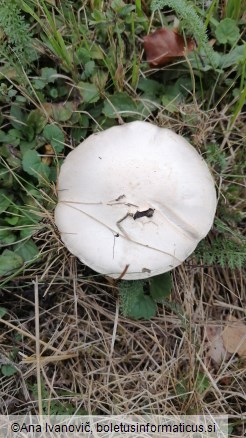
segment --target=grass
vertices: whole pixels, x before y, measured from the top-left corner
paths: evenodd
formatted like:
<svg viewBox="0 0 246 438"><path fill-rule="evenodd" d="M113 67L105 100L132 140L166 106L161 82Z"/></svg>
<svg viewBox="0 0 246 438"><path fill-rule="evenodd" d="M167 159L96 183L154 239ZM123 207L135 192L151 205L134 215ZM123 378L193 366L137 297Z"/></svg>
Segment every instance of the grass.
<svg viewBox="0 0 246 438"><path fill-rule="evenodd" d="M245 321L245 179L245 46L243 2L227 2L226 11L220 2L213 2L208 11L202 1L192 2L208 30L208 40L212 41L218 67L213 66L205 51L200 50L199 55L175 60L171 65L150 70L145 60L142 43L144 35L165 23L171 26L174 12L167 7L153 14L147 1L111 2L108 6L101 0L86 2L79 8L76 2L56 2L27 0L16 2L18 13L15 21L21 26L21 17L30 30L29 50L33 57L31 65L21 50L21 39L17 39L18 52L14 50L13 42L7 47L7 30L2 23L5 52L10 58L2 56L0 67L0 103L2 108L0 134L0 230L1 256L0 302L0 413L43 413L154 414L198 414L202 413L229 414L231 424L231 436L244 436L246 410L245 361L234 354L224 359L220 365L207 361L207 346L204 333L207 325L225 325L226 315L231 314ZM157 315L150 320L132 320L121 315L117 285L84 266L64 248L54 223L53 213L56 202L56 180L60 165L67 152L93 132L134 119L142 119L170 128L187 137L208 162L216 182L219 200L215 223L209 235L187 261L172 272L173 284L172 293L163 304L159 304ZM239 30L240 40L222 42L225 36L217 28L223 18L230 18ZM189 34L186 21L182 21L182 11L177 12L182 32Z"/></svg>
<svg viewBox="0 0 246 438"><path fill-rule="evenodd" d="M7 347L18 333L18 360L15 377L2 379L2 396L13 405L18 406L18 413L24 413L28 409L38 412L38 398L33 398L34 386L39 379L45 383L49 403L59 400L61 406L71 401L75 409L83 407L88 413L97 412L105 414L136 413L141 414L166 412L173 414L226 413L234 417L243 413L244 399L244 365L235 358L222 363L218 369L208 367L205 360L205 342L203 332L205 323L220 324L222 317L232 310L242 317L244 313L240 305L245 289L244 279L237 272L228 279L223 271L210 268L207 273L200 269L182 267L175 271L174 279L175 287L168 305L160 307L158 316L150 321L131 321L120 316L117 291L102 280L75 273L75 260L71 260L69 266L64 267L64 272L69 268L70 276L52 272L21 293L13 287L5 288L5 303L9 301L12 307L18 305L21 310L9 312L9 319L4 324L5 330L1 343L4 355L14 347ZM199 375L206 379L206 384L202 388L197 381ZM39 323L38 333L36 323L38 317ZM37 356L37 344L41 354ZM24 279L30 285L32 280Z"/></svg>

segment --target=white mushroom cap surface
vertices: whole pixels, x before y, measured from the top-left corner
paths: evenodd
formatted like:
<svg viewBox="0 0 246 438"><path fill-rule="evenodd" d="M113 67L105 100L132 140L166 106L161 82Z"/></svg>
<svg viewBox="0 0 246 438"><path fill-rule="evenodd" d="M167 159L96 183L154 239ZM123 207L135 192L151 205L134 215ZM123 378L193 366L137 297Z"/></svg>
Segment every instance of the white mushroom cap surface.
<svg viewBox="0 0 246 438"><path fill-rule="evenodd" d="M212 225L217 203L214 182L206 163L193 147L182 137L170 130L156 126L147 122L136 121L108 129L90 136L69 154L62 165L58 181L58 202L55 212L55 221L65 246L85 264L100 273L116 278L125 272L123 279L142 279L166 272L181 264L194 250L201 239L205 237Z"/></svg>

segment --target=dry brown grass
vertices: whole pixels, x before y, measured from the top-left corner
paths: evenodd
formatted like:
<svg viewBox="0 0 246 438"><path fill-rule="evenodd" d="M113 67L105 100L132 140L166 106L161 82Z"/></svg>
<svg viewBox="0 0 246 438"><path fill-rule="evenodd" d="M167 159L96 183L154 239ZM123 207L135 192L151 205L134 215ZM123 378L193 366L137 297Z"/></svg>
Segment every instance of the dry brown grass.
<svg viewBox="0 0 246 438"><path fill-rule="evenodd" d="M41 411L41 401L34 397L34 384L42 381L48 394L47 407L53 400L60 400L63 404L69 402L76 408L82 407L90 413L113 414L129 413L136 414L196 414L201 413L228 414L234 416L246 416L246 399L245 362L234 356L217 367L206 360L206 346L204 340L204 327L208 324L221 324L228 312L242 319L245 313L245 282L240 272L211 268L191 267L188 262L174 271L174 289L166 306L159 306L158 315L150 321L131 321L120 316L117 289L109 285L104 278L91 276L73 257L62 251L60 271L52 273L52 267L45 276L40 275L35 282L31 277L23 279L22 286L6 287L2 292L1 302L5 302L9 314L1 323L1 353L6 359L16 346L19 350L15 362L17 372L13 377L1 377L1 413L23 413L29 410L36 412ZM198 384L198 372L208 379L204 389ZM180 383L184 384L183 395L180 391Z"/></svg>

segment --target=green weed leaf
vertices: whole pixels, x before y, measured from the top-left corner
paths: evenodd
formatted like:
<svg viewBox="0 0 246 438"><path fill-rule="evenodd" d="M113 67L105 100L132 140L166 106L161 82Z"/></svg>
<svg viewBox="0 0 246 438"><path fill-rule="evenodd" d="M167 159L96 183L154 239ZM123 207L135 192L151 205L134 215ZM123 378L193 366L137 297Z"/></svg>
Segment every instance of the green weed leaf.
<svg viewBox="0 0 246 438"><path fill-rule="evenodd" d="M35 149L36 145L36 140L31 140L33 141L21 141L20 146L20 150L23 155L27 150Z"/></svg>
<svg viewBox="0 0 246 438"><path fill-rule="evenodd" d="M165 88L164 85L155 80L150 79L146 78L140 78L138 84L137 88L145 93L146 96L155 97L165 92Z"/></svg>
<svg viewBox="0 0 246 438"><path fill-rule="evenodd" d="M7 244L7 245L11 244L16 241L17 238L15 234L10 232L9 228L8 227L0 226L0 243L3 244Z"/></svg>
<svg viewBox="0 0 246 438"><path fill-rule="evenodd" d="M0 189L0 213L6 212L6 211L10 205L13 199L13 196L9 194L6 190L2 189Z"/></svg>
<svg viewBox="0 0 246 438"><path fill-rule="evenodd" d="M150 294L154 301L158 302L162 302L166 297L170 295L172 287L172 280L170 272L169 272L153 277L150 280Z"/></svg>
<svg viewBox="0 0 246 438"><path fill-rule="evenodd" d="M1 369L1 373L4 375L2 376L9 377L13 375L16 374L17 371L15 367L10 364L5 364L7 365L2 365Z"/></svg>
<svg viewBox="0 0 246 438"><path fill-rule="evenodd" d="M219 63L219 67L223 69L225 69L229 68L234 65L236 65L240 63L245 63L246 61L246 42L245 44L239 45L238 45L228 53L224 54L220 54Z"/></svg>
<svg viewBox="0 0 246 438"><path fill-rule="evenodd" d="M143 290L143 281L122 281L119 286L120 296L120 303L121 309L123 316L138 320L139 319L151 319L155 315L156 311L156 304L151 297L145 294Z"/></svg>
<svg viewBox="0 0 246 438"><path fill-rule="evenodd" d="M73 114L73 112L76 108L76 105L72 102L65 102L67 103L51 104L46 104L45 107L52 116L55 121L60 122L64 122L69 120ZM56 128L56 125L52 125L50 126L55 126Z"/></svg>
<svg viewBox="0 0 246 438"><path fill-rule="evenodd" d="M33 84L34 88L37 90L41 90L45 88L46 84L47 83L43 80L41 79L43 78L36 78L38 79L34 79Z"/></svg>
<svg viewBox="0 0 246 438"><path fill-rule="evenodd" d="M5 308L1 307L0 308L0 318L4 318L3 317L7 312L7 310Z"/></svg>
<svg viewBox="0 0 246 438"><path fill-rule="evenodd" d="M8 143L12 145L12 146L16 146L19 145L20 141L20 139L22 136L22 134L16 129L10 129L6 134L2 131L0 131L0 142L4 143Z"/></svg>
<svg viewBox="0 0 246 438"><path fill-rule="evenodd" d="M0 186L3 187L8 188L12 187L13 183L13 176L9 170L9 169L4 166L1 166L0 164ZM1 199L1 195L0 197Z"/></svg>
<svg viewBox="0 0 246 438"><path fill-rule="evenodd" d="M0 276L3 276L9 274L14 271L20 268L23 264L23 259L17 254L12 251L8 250L5 250L0 257Z"/></svg>
<svg viewBox="0 0 246 438"><path fill-rule="evenodd" d="M100 97L99 91L95 84L94 84L87 82L80 81L78 85L79 87L80 93L85 103L94 103L98 101Z"/></svg>
<svg viewBox="0 0 246 438"><path fill-rule="evenodd" d="M54 120L58 121L59 122L63 122L68 121L71 117L73 113L73 110L71 105L68 101L68 103L63 105L63 107L59 108L58 107L54 105L52 109L53 109Z"/></svg>
<svg viewBox="0 0 246 438"><path fill-rule="evenodd" d="M216 29L215 34L217 39L220 44L224 44L228 43L232 45L237 42L240 36L240 34L238 26L237 26L235 21L230 18L226 18L219 22L219 23Z"/></svg>
<svg viewBox="0 0 246 438"><path fill-rule="evenodd" d="M44 179L48 180L50 172L50 170L49 166L41 161L41 157L39 155L36 150L29 150L24 153L23 157L22 164L24 171L40 180L44 178Z"/></svg>
<svg viewBox="0 0 246 438"><path fill-rule="evenodd" d="M121 93L116 93L112 96L109 96L108 100L105 100L103 110L104 115L107 117L112 118L116 118L119 114L123 117L134 117L134 115L136 115L137 110L137 106L135 102L133 100L127 93L123 92Z"/></svg>
<svg viewBox="0 0 246 438"><path fill-rule="evenodd" d="M36 245L31 238L30 240L18 243L15 247L15 253L19 255L25 262L28 262L32 260L38 255L39 251Z"/></svg>
<svg viewBox="0 0 246 438"><path fill-rule="evenodd" d="M43 80L47 83L54 83L56 79L54 76L55 75L57 75L57 73L56 69L47 67L45 67L41 69L41 76Z"/></svg>
<svg viewBox="0 0 246 438"><path fill-rule="evenodd" d="M142 294L138 296L137 296L132 304L131 311L130 311L128 316L131 318L138 320L139 319L145 319L149 320L150 319L155 315L156 311L156 305L155 303L150 296Z"/></svg>
<svg viewBox="0 0 246 438"><path fill-rule="evenodd" d="M56 152L59 153L64 150L64 144L65 140L64 135L62 131L58 126L54 125L46 125L43 132L45 138L49 141Z"/></svg>
<svg viewBox="0 0 246 438"><path fill-rule="evenodd" d="M5 217L5 222L13 226L17 225L18 222L20 217L19 212L19 208L13 205L11 205L8 210L7 215Z"/></svg>
<svg viewBox="0 0 246 438"><path fill-rule="evenodd" d="M176 387L175 387L177 395L183 400L186 400L189 394L189 391L186 386L186 381L185 379L181 379L176 385Z"/></svg>
<svg viewBox="0 0 246 438"><path fill-rule="evenodd" d="M82 79L86 79L90 77L93 73L95 69L95 62L92 60L91 60L87 62L84 67L84 71L83 74Z"/></svg>
<svg viewBox="0 0 246 438"><path fill-rule="evenodd" d="M13 105L12 104L10 112L11 120L11 124L15 129L19 130L23 130L23 129L25 126L25 116L23 112L20 108L19 106Z"/></svg>
<svg viewBox="0 0 246 438"><path fill-rule="evenodd" d="M38 109L35 109L30 112L27 118L27 124L29 128L32 128L35 134L40 134L42 131L44 127L46 122L46 118L44 114Z"/></svg>
<svg viewBox="0 0 246 438"><path fill-rule="evenodd" d="M197 376L196 377L195 387L196 391L200 394L202 394L209 388L211 383L210 382L209 378L204 374L202 372L198 372Z"/></svg>

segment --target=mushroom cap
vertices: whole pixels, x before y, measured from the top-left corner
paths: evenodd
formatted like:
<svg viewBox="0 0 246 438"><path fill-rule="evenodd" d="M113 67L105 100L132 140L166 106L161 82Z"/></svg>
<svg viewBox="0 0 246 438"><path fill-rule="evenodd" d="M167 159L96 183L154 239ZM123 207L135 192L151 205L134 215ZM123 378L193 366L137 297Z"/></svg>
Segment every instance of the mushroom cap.
<svg viewBox="0 0 246 438"><path fill-rule="evenodd" d="M100 273L116 278L124 272L123 279L129 280L146 278L166 272L181 264L194 250L201 239L205 237L212 225L217 203L214 182L207 165L203 159L197 152L184 138L170 130L156 126L147 122L136 121L119 126L116 126L90 136L69 154L62 164L58 181L58 202L55 212L55 222L61 234L61 238L67 248L85 264Z"/></svg>

